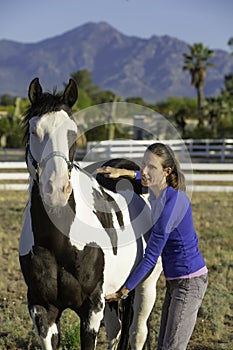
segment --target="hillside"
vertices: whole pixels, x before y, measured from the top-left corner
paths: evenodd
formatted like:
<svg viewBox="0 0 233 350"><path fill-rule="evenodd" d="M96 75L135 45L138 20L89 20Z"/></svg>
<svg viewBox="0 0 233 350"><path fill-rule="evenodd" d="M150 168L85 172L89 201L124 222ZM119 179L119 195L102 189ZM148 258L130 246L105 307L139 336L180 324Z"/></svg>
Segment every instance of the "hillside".
<svg viewBox="0 0 233 350"><path fill-rule="evenodd" d="M35 43L27 44L5 40L0 40L0 94L8 93L13 95L26 96L28 85L35 76L39 76L41 82L44 88L52 90L56 85L59 89L63 87L63 83L68 81L70 74L82 69L91 70L95 83L103 89L109 89L123 97L140 96L149 102L153 102L164 99L170 96L190 97L195 96L195 90L190 84L190 78L188 72L182 71L183 61L183 53L188 52L187 43L172 37L155 35L148 39L144 39L125 35L121 33L107 23L101 22L99 23L88 23L58 36ZM225 51L215 49L216 55L213 61L215 68L208 71L205 92L206 96L217 94L223 86L223 80L225 75L233 71L233 57Z"/></svg>

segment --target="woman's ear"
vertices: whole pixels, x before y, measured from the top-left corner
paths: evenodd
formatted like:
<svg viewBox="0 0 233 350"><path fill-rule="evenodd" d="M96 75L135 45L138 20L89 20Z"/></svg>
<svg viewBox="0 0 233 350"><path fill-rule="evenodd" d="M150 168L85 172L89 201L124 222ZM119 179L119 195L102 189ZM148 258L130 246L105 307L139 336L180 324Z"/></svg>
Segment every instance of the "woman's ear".
<svg viewBox="0 0 233 350"><path fill-rule="evenodd" d="M168 167L164 169L165 174L165 178L166 177L171 174L172 170L171 167Z"/></svg>

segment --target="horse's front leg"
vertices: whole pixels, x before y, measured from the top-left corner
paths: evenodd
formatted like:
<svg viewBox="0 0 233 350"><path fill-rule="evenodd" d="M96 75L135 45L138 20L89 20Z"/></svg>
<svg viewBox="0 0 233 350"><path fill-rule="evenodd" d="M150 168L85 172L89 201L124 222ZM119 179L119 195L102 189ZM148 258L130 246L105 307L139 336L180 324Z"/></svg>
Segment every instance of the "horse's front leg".
<svg viewBox="0 0 233 350"><path fill-rule="evenodd" d="M58 350L60 342L60 331L59 322L60 314L58 310L52 306L48 308L48 309L40 305L29 306L29 311L36 329L40 338L41 344L43 350Z"/></svg>
<svg viewBox="0 0 233 350"><path fill-rule="evenodd" d="M130 329L130 340L131 350L141 350L145 344L148 332L147 321L153 308L155 302L156 296L156 284L159 277L162 271L162 266L161 259L160 257L155 267L147 278L141 283L137 286L135 290L135 294L133 306L133 320Z"/></svg>
<svg viewBox="0 0 233 350"><path fill-rule="evenodd" d="M106 303L104 313L104 320L108 341L108 346L109 350L113 350L117 349L117 348L121 334L121 322L119 318L118 307L118 302L112 302L110 303Z"/></svg>
<svg viewBox="0 0 233 350"><path fill-rule="evenodd" d="M105 303L102 295L97 302L89 299L85 301L81 309L81 314L79 310L80 320L80 332L81 346L81 350L95 350L97 342L97 337L102 319L104 314L104 307Z"/></svg>

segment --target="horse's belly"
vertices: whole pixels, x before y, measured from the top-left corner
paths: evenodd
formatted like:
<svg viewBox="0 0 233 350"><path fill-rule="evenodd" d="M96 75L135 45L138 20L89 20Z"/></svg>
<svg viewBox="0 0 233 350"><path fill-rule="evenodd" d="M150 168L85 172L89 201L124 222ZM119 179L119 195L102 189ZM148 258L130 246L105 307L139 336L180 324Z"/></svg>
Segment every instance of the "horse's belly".
<svg viewBox="0 0 233 350"><path fill-rule="evenodd" d="M126 280L134 266L140 261L143 255L143 242L142 238L136 239L136 235L130 223L125 220L125 227L121 228L114 221L114 228L107 230L103 228L103 227L97 218L93 213L89 213L90 217L87 216L88 212L87 210L83 215L79 215L75 220L71 227L70 236L71 243L79 250L83 250L86 245L97 246L101 247L104 253L104 283L103 288L106 293L111 293L117 290Z"/></svg>
<svg viewBox="0 0 233 350"><path fill-rule="evenodd" d="M103 288L105 294L110 294L114 292L120 288L126 281L132 270L139 262L142 259L143 255L144 248L140 239L136 242L133 242L130 244L120 247L119 248L116 255L112 254L111 250L104 250L104 258L105 262L104 271L104 283Z"/></svg>

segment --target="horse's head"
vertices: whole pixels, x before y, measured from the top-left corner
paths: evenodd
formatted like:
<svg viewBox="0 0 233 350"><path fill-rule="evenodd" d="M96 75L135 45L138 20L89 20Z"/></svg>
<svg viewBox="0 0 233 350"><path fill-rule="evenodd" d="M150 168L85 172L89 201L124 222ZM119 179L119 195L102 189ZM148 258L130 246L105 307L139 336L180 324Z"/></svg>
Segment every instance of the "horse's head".
<svg viewBox="0 0 233 350"><path fill-rule="evenodd" d="M61 207L65 206L72 191L72 187L70 181L70 174L73 164L73 159L75 148L75 143L77 136L77 127L71 116L71 108L77 99L78 93L76 83L71 79L65 89L63 94L49 93L43 93L38 77L30 83L28 95L31 105L25 118L26 134L28 142L26 152L26 157L29 173L38 184L40 189L41 196L46 204L53 207Z"/></svg>

